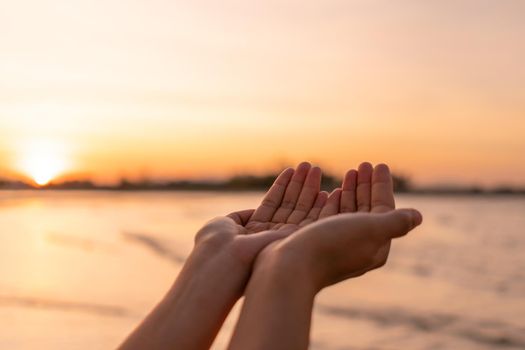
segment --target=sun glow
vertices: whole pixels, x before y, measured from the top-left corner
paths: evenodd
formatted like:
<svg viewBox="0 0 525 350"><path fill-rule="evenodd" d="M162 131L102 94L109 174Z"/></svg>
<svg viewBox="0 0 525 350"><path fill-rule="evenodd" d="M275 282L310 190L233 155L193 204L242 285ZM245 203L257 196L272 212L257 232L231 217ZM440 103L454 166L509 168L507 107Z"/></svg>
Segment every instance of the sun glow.
<svg viewBox="0 0 525 350"><path fill-rule="evenodd" d="M45 140L47 141L33 141L28 143L23 146L19 158L19 169L28 176L32 178L37 185L42 186L46 185L58 176L62 174L68 167L67 157L65 155L65 147L61 143Z"/></svg>

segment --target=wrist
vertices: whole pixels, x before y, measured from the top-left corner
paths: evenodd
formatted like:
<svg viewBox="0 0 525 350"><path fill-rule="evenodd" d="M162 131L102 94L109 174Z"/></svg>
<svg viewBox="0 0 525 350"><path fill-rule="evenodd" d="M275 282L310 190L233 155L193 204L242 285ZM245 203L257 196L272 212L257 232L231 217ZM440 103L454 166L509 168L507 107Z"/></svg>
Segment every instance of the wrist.
<svg viewBox="0 0 525 350"><path fill-rule="evenodd" d="M308 255L291 249L280 243L277 243L262 251L257 258L252 273L251 281L267 281L271 280L272 283L285 289L292 288L300 290L313 298L321 290L321 285L316 277L315 269L315 265Z"/></svg>
<svg viewBox="0 0 525 350"><path fill-rule="evenodd" d="M228 349L234 350L241 349L307 349L309 340L309 331L312 311L317 290L305 265L300 263L291 255L278 253L275 248L276 244L262 251L257 258L251 277L246 290L245 299L242 310Z"/></svg>
<svg viewBox="0 0 525 350"><path fill-rule="evenodd" d="M241 296L250 271L235 263L228 255L207 245L196 245L184 265L172 287L161 301L123 345L121 349L163 349L170 348L193 349L208 349L211 345L224 320L235 303Z"/></svg>
<svg viewBox="0 0 525 350"><path fill-rule="evenodd" d="M213 289L217 292L223 291L223 293L241 295L250 273L250 266L240 263L232 252L232 248L226 245L219 247L208 244L196 244L179 275L175 284L193 284Z"/></svg>

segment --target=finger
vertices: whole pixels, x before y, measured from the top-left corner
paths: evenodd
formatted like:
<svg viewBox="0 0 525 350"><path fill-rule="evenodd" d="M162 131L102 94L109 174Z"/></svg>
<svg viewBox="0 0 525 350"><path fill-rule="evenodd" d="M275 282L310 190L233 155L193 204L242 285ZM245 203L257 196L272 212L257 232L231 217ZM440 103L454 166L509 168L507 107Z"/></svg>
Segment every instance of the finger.
<svg viewBox="0 0 525 350"><path fill-rule="evenodd" d="M321 180L321 169L318 167L314 167L310 169L310 170L306 178L302 189L294 209L287 219L286 223L296 224L300 223L309 213L313 206L318 195L320 190Z"/></svg>
<svg viewBox="0 0 525 350"><path fill-rule="evenodd" d="M246 209L248 210L244 210L231 213L226 216L232 219L238 224L244 226L249 220L254 213L256 211L253 209Z"/></svg>
<svg viewBox="0 0 525 350"><path fill-rule="evenodd" d="M358 174L356 170L352 169L347 172L343 180L341 197L340 212L344 213L345 212L354 212L357 210L356 199L356 194L357 178Z"/></svg>
<svg viewBox="0 0 525 350"><path fill-rule="evenodd" d="M329 194L325 191L320 191L322 192L319 192L312 208L305 219L299 225L304 226L312 222L316 221L319 217L320 213L322 209L325 205Z"/></svg>
<svg viewBox="0 0 525 350"><path fill-rule="evenodd" d="M389 167L385 164L379 164L373 169L371 184L371 211L379 213L391 211L391 210L395 209L395 203L393 189L393 182Z"/></svg>
<svg viewBox="0 0 525 350"><path fill-rule="evenodd" d="M284 194L289 183L291 179L294 174L294 170L291 168L287 168L278 176L269 190L262 201L260 206L256 209L251 218L251 221L267 222L272 218L274 214L277 209L281 204Z"/></svg>
<svg viewBox="0 0 525 350"><path fill-rule="evenodd" d="M321 210L320 214L319 215L319 219L338 214L339 212L340 200L342 191L341 188L337 188L329 195L324 206Z"/></svg>
<svg viewBox="0 0 525 350"><path fill-rule="evenodd" d="M275 213L272 218L272 222L278 223L280 222L284 223L292 212L295 207L304 184L306 178L310 170L311 166L309 162L304 162L299 164L289 183L285 193L283 199Z"/></svg>
<svg viewBox="0 0 525 350"><path fill-rule="evenodd" d="M356 194L357 211L362 212L369 212L371 205L371 178L373 170L372 165L367 162L360 164L358 170Z"/></svg>
<svg viewBox="0 0 525 350"><path fill-rule="evenodd" d="M375 232L385 239L390 239L403 236L422 223L422 216L420 212L414 209L398 209L384 214L380 214L380 219L376 221L377 223Z"/></svg>

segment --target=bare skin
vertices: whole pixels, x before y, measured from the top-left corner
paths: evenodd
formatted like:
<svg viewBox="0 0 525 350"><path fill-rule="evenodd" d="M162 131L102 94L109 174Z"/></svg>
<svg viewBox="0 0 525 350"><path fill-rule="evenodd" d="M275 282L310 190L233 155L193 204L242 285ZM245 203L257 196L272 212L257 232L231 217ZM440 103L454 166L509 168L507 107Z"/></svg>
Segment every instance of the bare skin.
<svg viewBox="0 0 525 350"><path fill-rule="evenodd" d="M357 173L353 170L347 173L341 190L333 191L321 211L317 222L302 228L288 237L267 246L258 255L252 275L246 291L246 299L237 325L229 347L230 350L245 349L308 349L311 314L316 294L325 287L362 274L382 266L386 263L392 239L401 237L420 224L422 220L421 214L413 209L395 210L392 181L388 166L380 165L373 169L369 163L362 163Z"/></svg>
<svg viewBox="0 0 525 350"><path fill-rule="evenodd" d="M209 349L225 318L237 300L246 292L246 302L231 344L231 349L262 348L304 349L308 343L309 323L314 296L321 288L347 278L358 276L383 264L388 256L391 238L403 232L395 229L414 212L402 211L386 215L378 214L394 209L390 172L386 166L376 167L377 171L364 162L357 171L353 170L348 172L341 188L331 193L320 192L321 170L306 163L301 163L295 170L287 169L281 173L256 210L245 210L212 220L197 233L194 248L173 286L164 298L122 345L119 349ZM278 322L280 310L285 310L290 309L285 318ZM286 337L296 332L298 336L293 340ZM402 229L408 230L409 224Z"/></svg>
<svg viewBox="0 0 525 350"><path fill-rule="evenodd" d="M120 349L209 349L227 315L235 303L242 295L249 278L255 259L260 251L271 242L281 239L316 220L329 194L320 191L321 169L302 162L296 169L286 169L281 173L256 210L245 210L211 220L196 235L194 248L174 284L165 297L120 347Z"/></svg>

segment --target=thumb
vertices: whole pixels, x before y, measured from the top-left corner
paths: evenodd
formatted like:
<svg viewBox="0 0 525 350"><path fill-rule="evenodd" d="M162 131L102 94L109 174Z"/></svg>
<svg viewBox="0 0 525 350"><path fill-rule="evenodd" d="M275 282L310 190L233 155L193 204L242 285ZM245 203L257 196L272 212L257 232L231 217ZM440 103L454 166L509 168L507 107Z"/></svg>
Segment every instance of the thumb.
<svg viewBox="0 0 525 350"><path fill-rule="evenodd" d="M268 245L277 240L283 239L293 233L297 229L290 225L290 227L285 227L278 230L271 230L250 234L240 235L235 238L243 247L243 254L247 261L251 262L256 255L263 249Z"/></svg>
<svg viewBox="0 0 525 350"><path fill-rule="evenodd" d="M386 235L386 238L390 239L400 237L405 235L413 229L418 226L422 223L422 216L420 212L414 209L398 209L384 214L380 214L382 217L380 221L380 230L382 234Z"/></svg>

